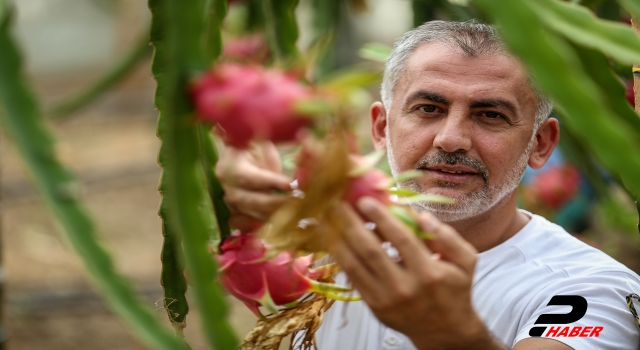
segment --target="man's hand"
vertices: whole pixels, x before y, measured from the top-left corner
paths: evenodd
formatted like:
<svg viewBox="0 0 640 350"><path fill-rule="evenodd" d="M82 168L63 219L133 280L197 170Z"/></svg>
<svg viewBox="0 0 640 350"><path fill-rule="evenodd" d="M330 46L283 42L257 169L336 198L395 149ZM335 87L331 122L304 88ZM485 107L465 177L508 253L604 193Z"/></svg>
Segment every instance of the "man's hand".
<svg viewBox="0 0 640 350"><path fill-rule="evenodd" d="M379 320L386 325L408 336L418 349L505 349L492 338L471 304L471 288L476 258L476 250L451 227L444 224L428 213L421 213L419 223L424 231L433 234L434 238L425 242L421 241L402 223L387 210L385 206L370 198L364 198L359 203L359 211L367 221L375 222L377 235L364 227L363 220L345 203L343 207L349 229L330 248L330 252L350 278L353 284ZM382 241L388 241L397 249L402 259L400 265L388 257L381 246Z"/></svg>
<svg viewBox="0 0 640 350"><path fill-rule="evenodd" d="M216 173L225 192L225 201L229 207L232 215L229 222L231 227L239 229L244 232L248 232L256 228L268 219L287 199L287 193L290 189L291 180L281 173L281 166L280 157L276 148L271 142L252 143L249 149L239 149L227 146L222 153L216 166Z"/></svg>

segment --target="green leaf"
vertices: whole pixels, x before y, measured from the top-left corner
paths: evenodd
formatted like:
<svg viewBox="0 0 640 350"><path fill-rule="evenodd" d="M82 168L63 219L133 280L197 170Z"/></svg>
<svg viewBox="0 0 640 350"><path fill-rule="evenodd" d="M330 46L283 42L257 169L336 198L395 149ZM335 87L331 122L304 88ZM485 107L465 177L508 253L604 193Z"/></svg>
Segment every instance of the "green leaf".
<svg viewBox="0 0 640 350"><path fill-rule="evenodd" d="M331 91L340 96L345 96L357 89L365 88L380 83L382 77L380 71L365 67L351 67L332 73L320 81L319 85Z"/></svg>
<svg viewBox="0 0 640 350"><path fill-rule="evenodd" d="M614 59L629 64L640 62L640 40L631 27L622 23L599 19L586 8L576 4L553 0L530 0L525 3L534 11L536 16L547 26L572 41L591 48L597 49L609 55Z"/></svg>
<svg viewBox="0 0 640 350"><path fill-rule="evenodd" d="M640 19L640 3L636 0L618 0L619 4L628 12L631 14L633 18L637 18Z"/></svg>
<svg viewBox="0 0 640 350"><path fill-rule="evenodd" d="M136 296L132 287L123 277L116 272L111 259L104 248L98 243L94 224L78 199L76 180L70 173L57 159L54 152L54 140L51 132L47 130L33 94L24 81L20 54L10 34L10 10L4 1L0 1L0 59L0 99L2 107L0 114L2 125L15 144L24 162L31 173L44 202L60 224L69 242L81 259L90 276L111 307L129 326L134 334L152 349L183 349L182 344L164 327L160 324L152 310Z"/></svg>
<svg viewBox="0 0 640 350"><path fill-rule="evenodd" d="M396 205L390 205L389 209L393 215L397 218L403 223L409 227L416 236L422 239L432 239L433 237L431 234L423 232L415 218L409 211L408 209L402 206Z"/></svg>
<svg viewBox="0 0 640 350"><path fill-rule="evenodd" d="M609 180L604 177L600 167L587 150L587 147L573 135L571 131L566 128L562 122L560 128L560 139L559 146L565 159L578 167L582 174L586 175L590 185L592 185L598 197L608 197L610 191L608 182Z"/></svg>
<svg viewBox="0 0 640 350"><path fill-rule="evenodd" d="M190 74L206 66L208 58L201 49L202 33L205 27L200 2L185 2L178 0L150 0L149 5L152 11L152 29L151 40L156 49L152 70L158 84L155 102L160 111L158 123L158 134L162 141L161 149L158 158L163 170L160 187L167 210L163 219L172 233L181 238L184 258L196 302L199 308L202 326L209 346L216 349L235 349L238 343L226 319L228 311L221 288L217 283L217 268L214 260L208 250L209 239L215 230L215 220L212 204L206 189L204 174L200 159L198 126L193 117L193 109L187 93Z"/></svg>
<svg viewBox="0 0 640 350"><path fill-rule="evenodd" d="M215 238L221 242L232 234L228 223L230 216L230 212L224 201L224 191L218 178L215 173L215 166L218 160L218 153L214 142L213 141L209 126L200 125L199 130L199 134L200 156L202 165L205 175L209 196L215 212L217 226L215 230Z"/></svg>
<svg viewBox="0 0 640 350"><path fill-rule="evenodd" d="M152 49L149 42L149 33L145 33L141 37L139 41L135 46L110 68L107 71L104 75L100 77L91 85L77 95L67 99L53 107L48 114L55 118L63 118L81 109L94 101L104 93L125 77L146 58L150 56Z"/></svg>
<svg viewBox="0 0 640 350"><path fill-rule="evenodd" d="M221 54L223 45L221 33L221 28L224 17L225 18L227 11L227 0L206 0L205 7L205 12L206 16L205 21L205 29L203 32L203 43L205 59L205 63L210 64Z"/></svg>
<svg viewBox="0 0 640 350"><path fill-rule="evenodd" d="M161 282L164 292L163 304L171 323L177 334L181 336L186 323L186 317L189 311L189 306L185 295L187 291L187 283L184 274L184 265L179 242L179 238L172 234L171 229L165 220L163 221L163 243L161 253L161 262L162 266L161 273ZM159 212L162 218L166 217L167 203L163 201Z"/></svg>
<svg viewBox="0 0 640 350"><path fill-rule="evenodd" d="M389 191L391 195L396 195L400 197L409 197L419 195L418 193L412 190L404 188L400 188L392 187Z"/></svg>
<svg viewBox="0 0 640 350"><path fill-rule="evenodd" d="M640 197L636 202L636 207L639 217L638 225L637 225L639 233L640 231Z"/></svg>
<svg viewBox="0 0 640 350"><path fill-rule="evenodd" d="M626 87L613 71L609 64L609 60L605 55L598 51L585 48L578 46L573 46L581 60L586 72L596 85L605 101L606 106L610 108L615 114L615 116L621 117L636 134L640 135L640 118L626 98Z"/></svg>
<svg viewBox="0 0 640 350"><path fill-rule="evenodd" d="M267 35L271 50L279 62L289 62L296 59L299 54L296 45L298 37L298 28L295 16L295 9L299 0L263 0L264 11L266 19Z"/></svg>
<svg viewBox="0 0 640 350"><path fill-rule="evenodd" d="M383 63L387 60L391 53L392 48L387 45L380 43L373 42L369 43L363 45L360 49L358 53L361 58Z"/></svg>
<svg viewBox="0 0 640 350"><path fill-rule="evenodd" d="M314 30L314 35L313 54L318 57L315 61L315 77L323 77L334 69L335 65L336 51L336 39L340 24L346 12L346 2L341 0L311 0Z"/></svg>
<svg viewBox="0 0 640 350"><path fill-rule="evenodd" d="M311 117L321 115L325 115L335 110L333 105L328 101L324 99L320 98L313 98L294 102L293 106L293 110L301 115L301 117Z"/></svg>

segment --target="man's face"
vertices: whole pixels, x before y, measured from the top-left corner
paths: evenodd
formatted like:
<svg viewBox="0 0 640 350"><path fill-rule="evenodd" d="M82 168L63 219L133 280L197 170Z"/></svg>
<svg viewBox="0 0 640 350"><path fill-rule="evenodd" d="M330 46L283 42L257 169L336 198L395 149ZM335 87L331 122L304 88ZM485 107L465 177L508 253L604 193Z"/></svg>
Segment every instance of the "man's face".
<svg viewBox="0 0 640 350"><path fill-rule="evenodd" d="M401 184L420 193L442 195L456 199L456 205L421 203L417 208L430 210L444 221L457 221L484 213L515 190L526 167L533 142L536 97L530 86L524 69L514 58L500 54L471 57L459 50L440 43L428 43L418 48L407 61L405 72L395 86L392 103L387 115L386 140L390 163L394 174L413 169L425 169L425 176Z"/></svg>

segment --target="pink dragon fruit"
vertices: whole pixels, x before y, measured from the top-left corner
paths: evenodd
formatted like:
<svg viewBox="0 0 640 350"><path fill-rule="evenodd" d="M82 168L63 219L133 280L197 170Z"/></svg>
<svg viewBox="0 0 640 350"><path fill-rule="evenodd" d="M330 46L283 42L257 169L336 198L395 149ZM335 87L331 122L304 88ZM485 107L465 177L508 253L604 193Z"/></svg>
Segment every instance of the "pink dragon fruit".
<svg viewBox="0 0 640 350"><path fill-rule="evenodd" d="M380 170L374 168L367 171L361 175L352 178L347 190L344 195L344 200L353 206L355 206L360 198L367 196L375 199L384 204L391 204L389 189L390 179L385 173Z"/></svg>
<svg viewBox="0 0 640 350"><path fill-rule="evenodd" d="M221 254L217 256L221 268L220 282L230 293L243 302L256 315L261 316L258 306L262 306L271 312L277 312L276 306L289 304L294 302L308 292L320 293L328 297L341 300L357 300L360 298L341 296L335 293L350 292L349 288L315 281L321 278L325 278L336 272L337 266L332 264L313 269L308 269L312 262L312 255L294 259L289 252L282 252L273 257L268 257L268 250L266 245L252 234L237 234L226 239L221 246Z"/></svg>
<svg viewBox="0 0 640 350"><path fill-rule="evenodd" d="M311 119L296 110L296 104L312 99L312 90L291 76L277 70L266 70L257 66L244 66L232 64L220 64L215 69L204 74L195 83L193 89L194 102L199 116L202 120L216 124L224 139L227 143L236 147L246 147L251 140L264 139L276 142L286 142L295 140L300 129L310 124Z"/></svg>

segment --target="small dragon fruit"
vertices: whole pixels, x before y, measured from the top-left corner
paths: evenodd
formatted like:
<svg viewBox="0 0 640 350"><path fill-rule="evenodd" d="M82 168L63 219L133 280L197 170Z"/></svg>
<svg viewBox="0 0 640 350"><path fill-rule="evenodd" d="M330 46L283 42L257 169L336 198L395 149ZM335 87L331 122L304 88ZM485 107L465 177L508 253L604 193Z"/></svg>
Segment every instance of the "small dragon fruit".
<svg viewBox="0 0 640 350"><path fill-rule="evenodd" d="M226 61L262 63L266 61L269 56L269 51L267 43L263 35L256 34L233 38L225 42L222 54L221 59Z"/></svg>
<svg viewBox="0 0 640 350"><path fill-rule="evenodd" d="M229 63L219 65L214 69L204 74L195 83L193 89L193 99L200 119L216 124L226 143L236 147L246 147L251 140L264 139L276 142L286 142L295 140L300 129L310 124L311 119L296 109L296 104L308 101L313 97L311 89L299 82L295 78L280 71L263 69L257 66L243 66Z"/></svg>
<svg viewBox="0 0 640 350"><path fill-rule="evenodd" d="M221 244L221 254L217 256L221 269L220 282L230 293L243 302L256 315L261 316L258 307L262 306L271 312L277 312L276 305L284 305L296 302L300 297L309 292L314 292L322 294L330 298L341 300L360 300L356 297L342 296L335 293L349 292L351 289L332 284L323 283L315 280L327 277L336 272L337 265L333 264L327 265L314 269L308 269L312 262L312 255L294 259L289 252L282 252L273 257L269 257L267 246L259 239L252 234L239 234L228 238Z"/></svg>

